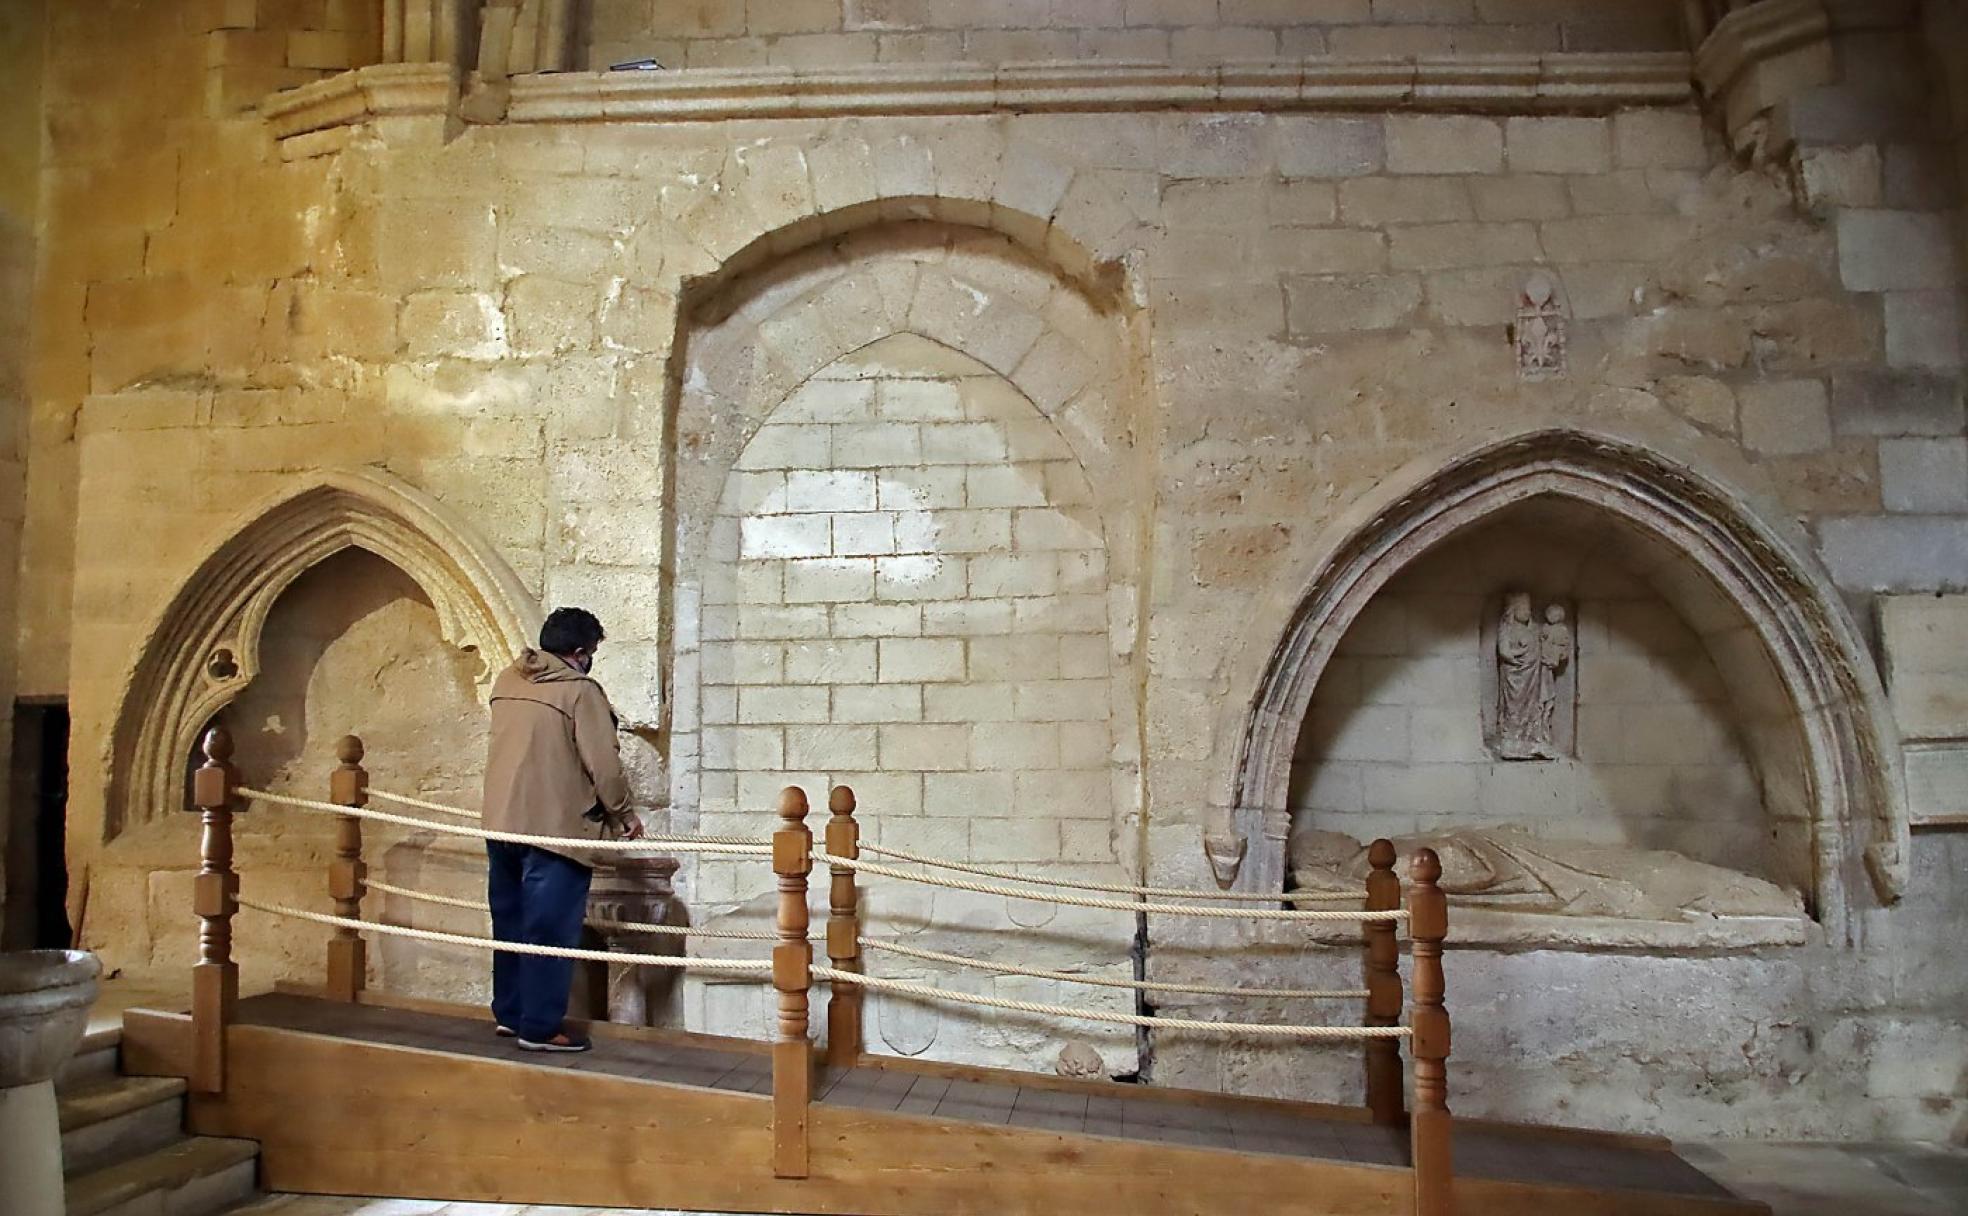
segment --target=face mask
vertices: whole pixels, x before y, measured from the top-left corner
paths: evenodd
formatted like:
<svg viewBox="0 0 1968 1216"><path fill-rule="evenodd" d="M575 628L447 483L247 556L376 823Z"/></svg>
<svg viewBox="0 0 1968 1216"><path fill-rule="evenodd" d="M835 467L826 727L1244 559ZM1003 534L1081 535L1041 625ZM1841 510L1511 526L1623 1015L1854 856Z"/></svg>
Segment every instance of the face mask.
<svg viewBox="0 0 1968 1216"><path fill-rule="evenodd" d="M593 654L582 654L576 656L574 661L577 668L584 674L591 673L593 662Z"/></svg>

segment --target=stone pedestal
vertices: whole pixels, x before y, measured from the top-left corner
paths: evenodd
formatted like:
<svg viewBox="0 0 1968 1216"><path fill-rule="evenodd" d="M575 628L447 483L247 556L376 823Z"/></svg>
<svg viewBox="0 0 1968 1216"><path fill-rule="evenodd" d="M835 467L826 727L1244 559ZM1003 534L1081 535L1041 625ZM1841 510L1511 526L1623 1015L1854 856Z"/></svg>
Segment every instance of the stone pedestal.
<svg viewBox="0 0 1968 1216"><path fill-rule="evenodd" d="M65 1216L60 1127L52 1079L78 1045L86 1027L88 1011L96 996L100 964L93 954L78 951L44 950L0 954L0 1181L0 1207L12 1216Z"/></svg>
<svg viewBox="0 0 1968 1216"><path fill-rule="evenodd" d="M589 917L616 921L676 925L685 923L682 906L673 894L673 877L680 863L673 857L623 857L595 865L590 893ZM583 968L576 985L586 987L570 1005L594 1019L639 1026L656 1025L676 986L676 973L666 967L599 965ZM677 936L590 928L600 948L624 952L656 954L683 954L683 939Z"/></svg>

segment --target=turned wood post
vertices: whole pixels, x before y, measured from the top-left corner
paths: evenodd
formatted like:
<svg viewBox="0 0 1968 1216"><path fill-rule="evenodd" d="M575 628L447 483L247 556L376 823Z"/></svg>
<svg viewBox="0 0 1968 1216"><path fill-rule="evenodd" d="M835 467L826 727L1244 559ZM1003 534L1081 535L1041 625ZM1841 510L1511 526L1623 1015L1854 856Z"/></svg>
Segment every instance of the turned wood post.
<svg viewBox="0 0 1968 1216"><path fill-rule="evenodd" d="M362 821L354 815L337 817L336 856L330 866L329 889L338 918L360 919L362 899L365 893L366 865L362 858ZM326 988L330 998L353 1003L366 983L366 943L358 929L337 925L328 944ZM330 801L338 805L359 808L368 805L368 774L361 764L366 750L360 738L349 734L337 742L338 766L330 776Z"/></svg>
<svg viewBox="0 0 1968 1216"><path fill-rule="evenodd" d="M1453 1211L1453 1176L1450 1114L1447 1098L1446 1061L1450 1054L1450 1020L1444 1006L1445 985L1441 959L1448 921L1446 899L1438 885L1443 870L1435 851L1423 848L1414 854L1411 864L1412 885L1408 894L1409 922L1413 968L1412 1053L1414 1062L1415 1092L1411 1129L1417 1216L1449 1216Z"/></svg>
<svg viewBox="0 0 1968 1216"><path fill-rule="evenodd" d="M834 969L859 973L863 967L858 940L860 927L855 869L835 864L830 867L830 916L827 932L827 954ZM827 1063L840 1067L852 1065L863 1050L863 990L858 984L835 982L829 986ZM834 856L858 861L858 824L854 818L856 800L852 789L843 785L832 789L829 801L831 816L826 829L826 853Z"/></svg>
<svg viewBox="0 0 1968 1216"><path fill-rule="evenodd" d="M1390 921L1364 922L1366 1006L1364 1024L1370 1027L1398 1026L1403 1006L1402 984L1398 968L1399 948L1396 923ZM1367 1039L1365 1049L1366 1103L1375 1124L1397 1125L1404 1120L1404 1083L1398 1038ZM1401 904L1401 884L1393 869L1397 857L1393 844L1385 839L1376 839L1369 848L1365 910L1371 912L1397 911Z"/></svg>
<svg viewBox="0 0 1968 1216"><path fill-rule="evenodd" d="M236 800L237 774L230 762L234 744L224 727L212 727L203 740L204 763L193 774L193 804L202 814L201 865L194 881L194 910L200 920L198 959L193 968L192 987L193 1054L189 1087L194 1093L222 1093L225 1077L225 1034L234 1016L238 989L237 968L231 957L232 918L237 908L238 878L233 869L232 819Z"/></svg>
<svg viewBox="0 0 1968 1216"><path fill-rule="evenodd" d="M808 1175L808 1144L807 1125L812 1079L812 1058L808 1032L812 952L808 940L807 876L811 867L812 837L805 823L809 803L801 788L788 786L782 793L778 814L781 822L772 840L772 859L778 893L777 940L772 956L772 979L777 992L778 1034L772 1052L773 1100L773 1167L776 1178L802 1178Z"/></svg>

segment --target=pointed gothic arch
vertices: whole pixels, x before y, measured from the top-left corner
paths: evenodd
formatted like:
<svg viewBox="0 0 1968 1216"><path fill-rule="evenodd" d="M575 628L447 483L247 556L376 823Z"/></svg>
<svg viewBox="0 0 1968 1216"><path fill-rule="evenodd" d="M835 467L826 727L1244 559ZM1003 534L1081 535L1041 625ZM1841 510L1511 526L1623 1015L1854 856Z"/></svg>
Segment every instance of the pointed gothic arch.
<svg viewBox="0 0 1968 1216"><path fill-rule="evenodd" d="M251 511L201 560L149 626L142 654L122 694L111 740L109 793L103 826L104 842L179 805L183 766L199 730L246 689L260 671L260 639L271 607L301 573L348 548L360 548L387 560L410 576L431 601L444 639L482 657L481 684L496 670L502 656L528 644L538 625L538 606L503 559L458 516L426 493L379 469L320 471Z"/></svg>
<svg viewBox="0 0 1968 1216"><path fill-rule="evenodd" d="M1837 935L1856 932L1853 910L1868 883L1879 902L1894 902L1902 889L1908 832L1897 735L1878 676L1846 607L1829 584L1786 540L1744 508L1743 494L1648 449L1612 437L1550 429L1489 444L1435 468L1392 479L1325 554L1263 669L1242 738L1233 793L1233 826L1247 848L1236 886L1252 891L1282 888L1292 766L1301 724L1333 650L1370 599L1411 562L1448 538L1514 504L1545 496L1565 498L1604 513L1676 557L1705 589L1689 592L1719 597L1740 614L1795 723L1794 751L1802 769L1798 810L1808 817L1814 870L1810 895L1819 919Z"/></svg>

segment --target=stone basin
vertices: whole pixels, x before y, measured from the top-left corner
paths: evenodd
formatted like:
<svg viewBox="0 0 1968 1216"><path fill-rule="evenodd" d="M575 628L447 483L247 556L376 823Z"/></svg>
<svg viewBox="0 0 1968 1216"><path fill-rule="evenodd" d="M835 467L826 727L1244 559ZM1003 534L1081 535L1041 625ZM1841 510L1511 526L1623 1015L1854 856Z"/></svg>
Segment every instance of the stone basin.
<svg viewBox="0 0 1968 1216"><path fill-rule="evenodd" d="M0 1090L48 1081L75 1050L86 1029L89 1010L97 995L101 964L93 953L71 950L36 950L0 953Z"/></svg>

